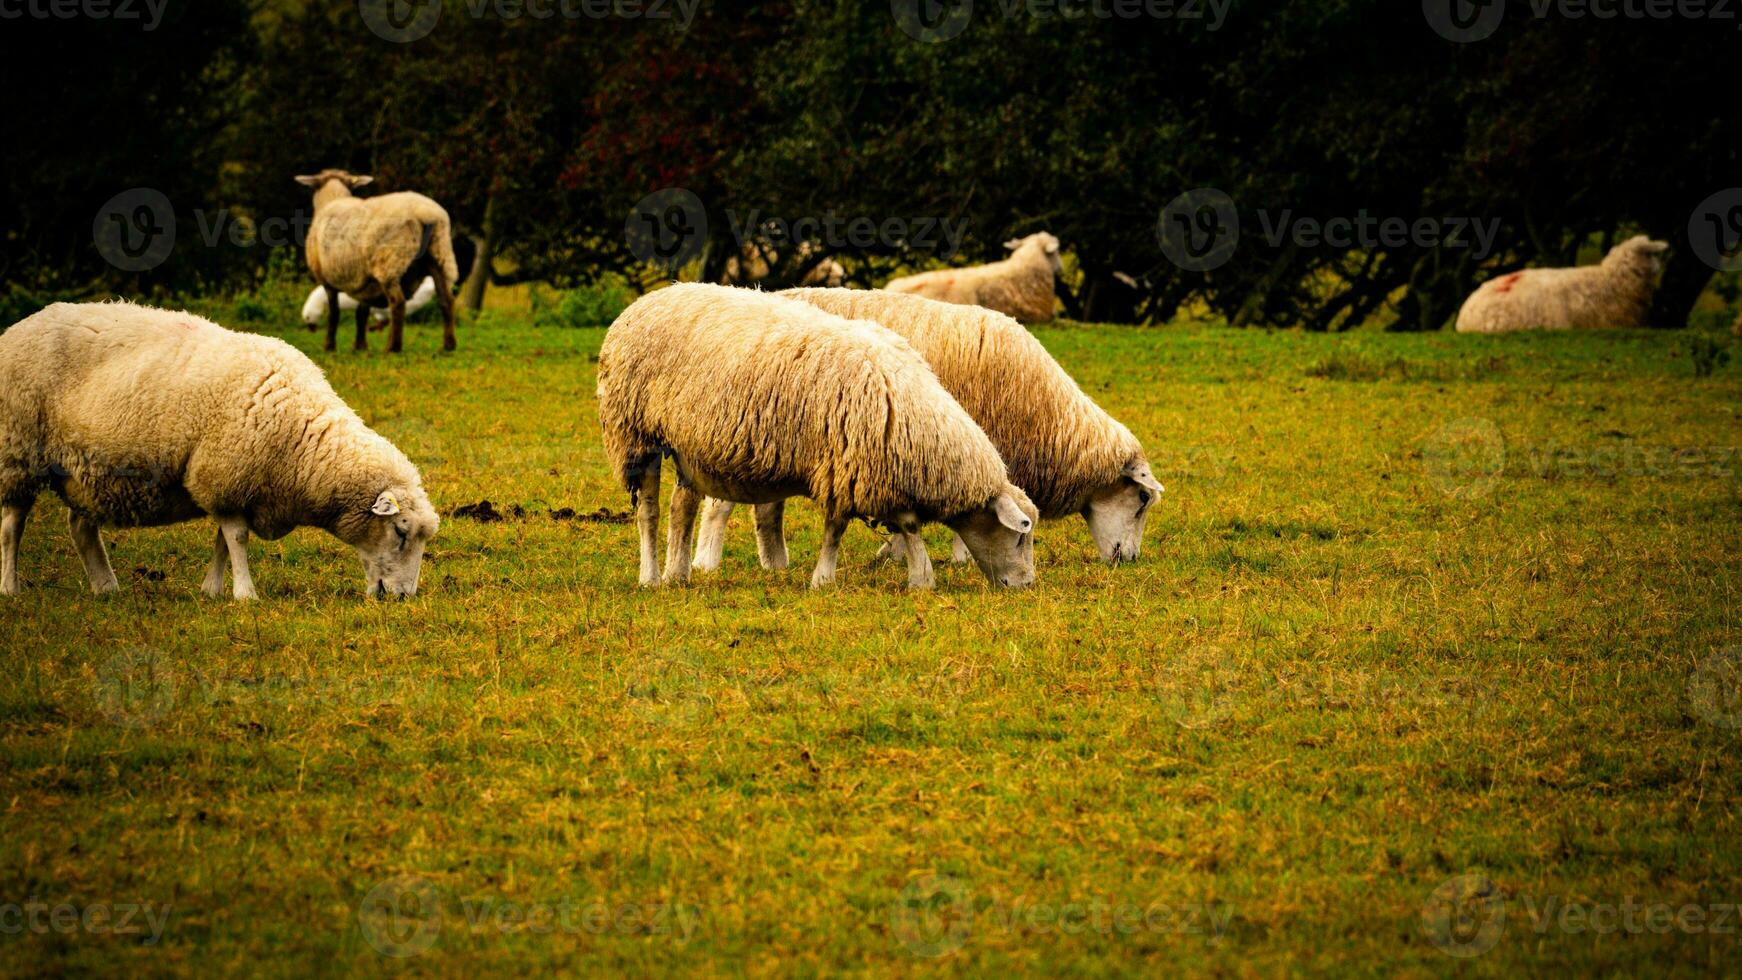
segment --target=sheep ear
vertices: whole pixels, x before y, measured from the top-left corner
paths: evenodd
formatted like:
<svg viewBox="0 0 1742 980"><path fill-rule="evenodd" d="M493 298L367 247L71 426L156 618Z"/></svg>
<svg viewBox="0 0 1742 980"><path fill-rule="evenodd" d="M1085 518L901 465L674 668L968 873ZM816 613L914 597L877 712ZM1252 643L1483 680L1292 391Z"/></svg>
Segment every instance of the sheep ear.
<svg viewBox="0 0 1742 980"><path fill-rule="evenodd" d="M319 187L324 181L321 175L299 175L293 179L300 184L311 187Z"/></svg>
<svg viewBox="0 0 1742 980"><path fill-rule="evenodd" d="M351 177L349 183L352 188L364 186L373 182L373 176L367 175L359 175Z"/></svg>
<svg viewBox="0 0 1742 980"><path fill-rule="evenodd" d="M371 509L372 513L379 516L392 516L400 513L400 506L393 494L389 491L383 491L377 499Z"/></svg>
<svg viewBox="0 0 1742 980"><path fill-rule="evenodd" d="M1007 494L1000 494L993 501L994 510L1001 524L1020 534L1032 531L1033 523L1021 510L1014 499Z"/></svg>
<svg viewBox="0 0 1742 980"><path fill-rule="evenodd" d="M1643 244L1642 248L1649 253L1661 253L1667 251L1669 247L1669 243L1661 241L1649 240Z"/></svg>
<svg viewBox="0 0 1742 980"><path fill-rule="evenodd" d="M1046 252L1050 254L1054 254L1058 253L1060 245L1056 239L1051 239L1046 242L1044 247Z"/></svg>
<svg viewBox="0 0 1742 980"><path fill-rule="evenodd" d="M1133 459L1125 465L1122 471L1122 475L1139 486L1156 494L1164 493L1164 487L1153 476L1147 466Z"/></svg>
<svg viewBox="0 0 1742 980"><path fill-rule="evenodd" d="M1004 243L1004 247L1008 250L1016 250L1022 243L1023 239L1013 239Z"/></svg>

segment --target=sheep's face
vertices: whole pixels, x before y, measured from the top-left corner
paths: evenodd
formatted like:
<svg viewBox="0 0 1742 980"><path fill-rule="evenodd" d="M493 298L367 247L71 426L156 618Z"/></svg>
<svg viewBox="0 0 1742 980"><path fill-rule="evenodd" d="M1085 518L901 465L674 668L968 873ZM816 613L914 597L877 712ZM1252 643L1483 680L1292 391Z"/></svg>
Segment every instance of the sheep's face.
<svg viewBox="0 0 1742 980"><path fill-rule="evenodd" d="M1611 254L1643 269L1650 277L1655 278L1661 275L1665 267L1665 253L1670 245L1666 242L1653 240L1646 236L1640 235L1631 238L1614 249Z"/></svg>
<svg viewBox="0 0 1742 980"><path fill-rule="evenodd" d="M1054 275L1059 275L1062 271L1060 243L1056 237L1047 232L1038 232L1025 238L1013 240L1005 243L1006 248L1014 252L1031 243L1035 243L1046 256Z"/></svg>
<svg viewBox="0 0 1742 980"><path fill-rule="evenodd" d="M1020 488L1010 485L985 506L944 522L960 536L978 566L994 586L1024 588L1034 581L1033 531L1038 519L1037 510Z"/></svg>
<svg viewBox="0 0 1742 980"><path fill-rule="evenodd" d="M415 595L426 545L438 529L439 519L419 488L394 488L382 492L366 514L345 523L350 535L345 538L356 550L365 570L365 587L367 595L401 597Z"/></svg>
<svg viewBox="0 0 1742 980"><path fill-rule="evenodd" d="M1139 557L1149 507L1160 497L1164 488L1154 477L1147 462L1140 457L1126 464L1118 481L1091 495L1082 512L1101 557L1112 564L1134 561Z"/></svg>

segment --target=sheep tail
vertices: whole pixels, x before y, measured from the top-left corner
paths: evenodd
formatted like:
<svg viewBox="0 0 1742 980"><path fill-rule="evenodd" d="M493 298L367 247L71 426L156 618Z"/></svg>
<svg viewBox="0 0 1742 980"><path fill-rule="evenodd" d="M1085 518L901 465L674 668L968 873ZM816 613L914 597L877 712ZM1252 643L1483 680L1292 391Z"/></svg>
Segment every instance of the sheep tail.
<svg viewBox="0 0 1742 980"><path fill-rule="evenodd" d="M423 228L423 247L428 250L433 260L438 263L449 283L457 284L460 280L458 265L452 241L450 221L444 215L439 221L424 223Z"/></svg>

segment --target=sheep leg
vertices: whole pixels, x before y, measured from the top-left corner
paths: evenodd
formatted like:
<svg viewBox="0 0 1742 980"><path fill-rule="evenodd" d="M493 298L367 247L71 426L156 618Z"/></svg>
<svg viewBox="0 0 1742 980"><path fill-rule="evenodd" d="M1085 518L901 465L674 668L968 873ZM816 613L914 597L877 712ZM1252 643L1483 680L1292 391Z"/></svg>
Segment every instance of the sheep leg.
<svg viewBox="0 0 1742 980"><path fill-rule="evenodd" d="M228 564L228 549L223 532L220 527L215 534L215 543L213 557L209 565L207 573L201 587L205 594L214 598L220 598L224 591L224 578Z"/></svg>
<svg viewBox="0 0 1742 980"><path fill-rule="evenodd" d="M682 584L687 582L691 566L691 545L696 517L702 498L700 494L680 477L673 491L664 580L668 584Z"/></svg>
<svg viewBox="0 0 1742 980"><path fill-rule="evenodd" d="M831 516L825 519L822 544L818 562L813 573L812 588L819 588L833 584L837 566L840 542L848 524L848 518Z"/></svg>
<svg viewBox="0 0 1742 980"><path fill-rule="evenodd" d="M655 455L640 474L633 493L640 538L640 564L639 583L644 586L658 585L659 579L657 540L659 517L660 459Z"/></svg>
<svg viewBox="0 0 1742 980"><path fill-rule="evenodd" d="M916 531L895 535L892 540L904 540L909 576L909 588L928 590L934 588L935 582L932 565L922 536Z"/></svg>
<svg viewBox="0 0 1742 980"><path fill-rule="evenodd" d="M970 559L971 555L964 540L959 535L952 532L952 541L951 562L958 564L967 563Z"/></svg>
<svg viewBox="0 0 1742 980"><path fill-rule="evenodd" d="M7 504L0 508L0 594L15 595L21 592L18 577L18 553L25 524L34 501L28 501L18 504Z"/></svg>
<svg viewBox="0 0 1742 980"><path fill-rule="evenodd" d="M453 286L447 279L441 268L436 268L432 275L435 288L437 302L444 319L444 328L443 351L452 352L457 349L455 330L455 320Z"/></svg>
<svg viewBox="0 0 1742 980"><path fill-rule="evenodd" d="M701 523L693 566L698 571L711 572L718 569L723 559L723 550L730 516L735 506L732 502L709 497L703 505Z"/></svg>
<svg viewBox="0 0 1742 980"><path fill-rule="evenodd" d="M398 353L402 351L406 299L397 278L391 278L384 285L390 313L389 341L387 349L389 353Z"/></svg>
<svg viewBox="0 0 1742 980"><path fill-rule="evenodd" d="M324 286L327 302L327 333L324 347L324 351L331 352L336 351L336 339L339 322L340 311L339 304L339 290L330 286Z"/></svg>
<svg viewBox="0 0 1742 980"><path fill-rule="evenodd" d="M74 510L69 512L69 531L86 569L93 593L98 594L116 591L119 586L100 536L100 525L97 520Z"/></svg>
<svg viewBox="0 0 1742 980"><path fill-rule="evenodd" d="M360 301L355 311L355 338L353 350L359 352L368 350L367 334L370 318L370 306Z"/></svg>
<svg viewBox="0 0 1742 980"><path fill-rule="evenodd" d="M232 572L234 598L238 600L255 600L257 596L251 576L246 548L249 538L249 532L246 522L238 517L219 518L219 532L225 543Z"/></svg>
<svg viewBox="0 0 1742 980"><path fill-rule="evenodd" d="M883 542L876 556L877 559L886 559L901 561L906 559L907 543L905 537L900 534L893 534Z"/></svg>
<svg viewBox="0 0 1742 980"><path fill-rule="evenodd" d="M778 570L788 567L788 558L783 525L785 500L755 506L755 515L758 557L762 568Z"/></svg>

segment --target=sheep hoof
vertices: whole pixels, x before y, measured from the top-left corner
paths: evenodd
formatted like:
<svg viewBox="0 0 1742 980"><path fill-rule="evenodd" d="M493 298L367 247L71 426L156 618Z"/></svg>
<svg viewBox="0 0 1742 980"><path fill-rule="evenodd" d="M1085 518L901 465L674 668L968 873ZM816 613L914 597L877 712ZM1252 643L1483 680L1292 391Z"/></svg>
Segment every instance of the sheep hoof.
<svg viewBox="0 0 1742 980"><path fill-rule="evenodd" d="M444 342L443 349L444 352L453 352L457 350L457 343L453 342Z"/></svg>
<svg viewBox="0 0 1742 980"><path fill-rule="evenodd" d="M94 595L102 595L119 591L119 584L115 579L111 578L105 581L92 582L91 587Z"/></svg>

